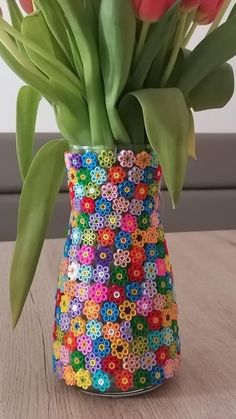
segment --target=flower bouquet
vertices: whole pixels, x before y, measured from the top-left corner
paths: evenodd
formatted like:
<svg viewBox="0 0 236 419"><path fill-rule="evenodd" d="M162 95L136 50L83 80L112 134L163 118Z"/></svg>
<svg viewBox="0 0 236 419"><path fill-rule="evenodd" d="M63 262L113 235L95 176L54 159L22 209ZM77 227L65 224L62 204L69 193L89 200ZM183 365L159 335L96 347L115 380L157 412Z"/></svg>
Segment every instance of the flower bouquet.
<svg viewBox="0 0 236 419"><path fill-rule="evenodd" d="M36 0L20 0L21 9L14 0L6 0L12 24L0 17L0 55L7 64L26 84L19 91L17 102L17 124L16 141L18 161L23 184L19 208L17 235L10 277L10 292L13 326L17 324L33 279L56 197L64 175L64 159L66 164L71 205L71 213L58 282L53 337L53 366L59 378L63 378L68 385L76 385L84 390L101 394L132 394L154 388L173 375L179 366L180 352L176 304L172 271L159 211L162 173L174 207L180 197L185 175L188 157L196 158L193 112L222 107L230 100L234 90L234 73L227 61L236 55L236 6L229 0ZM38 107L42 97L52 106L62 139L51 140L33 156L32 152ZM188 49L188 43L197 26L211 24L206 35L193 50ZM229 6L233 7L223 24L222 19Z"/></svg>

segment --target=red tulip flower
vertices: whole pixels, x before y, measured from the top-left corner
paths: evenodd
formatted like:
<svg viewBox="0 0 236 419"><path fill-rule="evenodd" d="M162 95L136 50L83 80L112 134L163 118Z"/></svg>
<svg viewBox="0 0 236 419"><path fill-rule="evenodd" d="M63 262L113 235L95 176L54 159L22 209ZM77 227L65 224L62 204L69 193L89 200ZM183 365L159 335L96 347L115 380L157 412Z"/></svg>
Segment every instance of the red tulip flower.
<svg viewBox="0 0 236 419"><path fill-rule="evenodd" d="M197 8L198 8L201 2L201 0L182 0L181 4L181 8L185 13L185 11L188 12Z"/></svg>
<svg viewBox="0 0 236 419"><path fill-rule="evenodd" d="M134 7L137 15L139 19L143 21L154 22L159 20L165 13L175 2L175 0L133 0Z"/></svg>
<svg viewBox="0 0 236 419"><path fill-rule="evenodd" d="M34 11L33 2L32 0L19 0L21 6L24 11L28 14L32 13Z"/></svg>
<svg viewBox="0 0 236 419"><path fill-rule="evenodd" d="M195 17L195 21L200 24L208 24L214 21L220 10L224 2L224 0L201 0L197 13Z"/></svg>

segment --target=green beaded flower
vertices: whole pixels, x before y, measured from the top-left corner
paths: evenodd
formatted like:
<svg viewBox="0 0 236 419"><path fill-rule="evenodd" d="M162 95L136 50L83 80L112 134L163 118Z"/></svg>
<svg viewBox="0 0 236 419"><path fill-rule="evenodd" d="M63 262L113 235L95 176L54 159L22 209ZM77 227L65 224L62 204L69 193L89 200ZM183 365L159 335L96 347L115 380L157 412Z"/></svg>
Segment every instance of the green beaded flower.
<svg viewBox="0 0 236 419"><path fill-rule="evenodd" d="M128 278L126 269L119 267L115 267L113 271L112 272L111 277L112 283L117 285L122 286L127 282Z"/></svg>
<svg viewBox="0 0 236 419"><path fill-rule="evenodd" d="M84 355L80 352L76 350L77 351L72 352L70 356L70 362L73 368L76 372L80 370L81 368L85 368L85 362Z"/></svg>
<svg viewBox="0 0 236 419"><path fill-rule="evenodd" d="M169 279L170 278L162 276L164 277L158 277L157 281L156 279L155 281L157 285L157 291L162 294L166 294L167 291L170 287Z"/></svg>
<svg viewBox="0 0 236 419"><path fill-rule="evenodd" d="M116 161L116 157L115 153L111 151L106 151L104 150L99 154L98 159L101 167L106 168L110 168Z"/></svg>
<svg viewBox="0 0 236 419"><path fill-rule="evenodd" d="M134 375L134 386L139 389L144 388L150 385L150 381L148 372L144 370L140 369L136 371Z"/></svg>
<svg viewBox="0 0 236 419"><path fill-rule="evenodd" d="M158 191L158 184L159 183L155 182L153 183L149 186L149 188L148 195L154 197L155 197Z"/></svg>
<svg viewBox="0 0 236 419"><path fill-rule="evenodd" d="M159 241L156 246L157 246L158 253L158 257L160 258L164 258L166 253L164 245L162 241Z"/></svg>
<svg viewBox="0 0 236 419"><path fill-rule="evenodd" d="M90 171L87 169L84 168L80 169L77 173L78 184L87 185L91 180Z"/></svg>
<svg viewBox="0 0 236 419"><path fill-rule="evenodd" d="M147 229L150 225L150 216L148 214L144 213L142 213L138 218L138 227L142 230L143 230Z"/></svg>
<svg viewBox="0 0 236 419"><path fill-rule="evenodd" d="M100 196L101 192L99 185L95 184L96 183L89 182L85 187L85 192L86 196L94 199L98 198Z"/></svg>
<svg viewBox="0 0 236 419"><path fill-rule="evenodd" d="M143 336L146 334L148 326L147 322L144 317L140 316L135 316L131 321L131 325L133 334L135 337L138 336Z"/></svg>
<svg viewBox="0 0 236 419"><path fill-rule="evenodd" d="M174 301L174 297L173 292L172 290L168 290L166 293L165 298L165 308L170 308L172 305Z"/></svg>
<svg viewBox="0 0 236 419"><path fill-rule="evenodd" d="M83 232L82 237L83 244L90 245L95 245L96 243L96 234L90 227L89 229L85 229Z"/></svg>
<svg viewBox="0 0 236 419"><path fill-rule="evenodd" d="M82 230L83 230L89 227L89 215L85 213L80 213L77 219L78 227Z"/></svg>
<svg viewBox="0 0 236 419"><path fill-rule="evenodd" d="M173 320L171 326L171 327L173 331L173 335L176 339L178 336L178 330L179 332L178 328L178 324L176 320Z"/></svg>

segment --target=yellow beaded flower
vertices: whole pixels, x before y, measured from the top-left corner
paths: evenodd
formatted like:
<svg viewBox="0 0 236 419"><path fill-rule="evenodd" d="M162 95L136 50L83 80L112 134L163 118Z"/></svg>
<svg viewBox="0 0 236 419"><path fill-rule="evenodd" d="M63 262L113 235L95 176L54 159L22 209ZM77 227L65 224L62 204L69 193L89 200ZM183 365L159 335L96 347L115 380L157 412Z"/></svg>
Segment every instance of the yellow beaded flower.
<svg viewBox="0 0 236 419"><path fill-rule="evenodd" d="M137 355L142 356L143 356L145 352L149 349L148 343L148 339L142 336L140 336L133 340L132 345L132 352Z"/></svg>
<svg viewBox="0 0 236 419"><path fill-rule="evenodd" d="M167 272L171 272L171 264L169 255L167 255L165 256L165 260L166 268Z"/></svg>
<svg viewBox="0 0 236 419"><path fill-rule="evenodd" d="M92 182L89 182L85 187L85 192L86 196L91 198L95 199L99 197L101 192L100 190L100 186Z"/></svg>
<svg viewBox="0 0 236 419"><path fill-rule="evenodd" d="M82 388L85 390L89 388L87 387L90 387L92 383L91 374L89 371L82 368L75 374L75 378L77 386Z"/></svg>
<svg viewBox="0 0 236 419"><path fill-rule="evenodd" d="M86 229L83 231L82 238L83 244L90 245L92 245L91 246L96 244L96 233L91 229Z"/></svg>
<svg viewBox="0 0 236 419"><path fill-rule="evenodd" d="M104 150L99 154L98 159L101 167L108 168L112 167L112 165L116 162L116 158L115 153L111 151L106 151Z"/></svg>
<svg viewBox="0 0 236 419"><path fill-rule="evenodd" d="M136 314L136 308L135 303L131 302L127 300L126 300L121 304L119 305L120 317L123 320L130 321Z"/></svg>
<svg viewBox="0 0 236 419"><path fill-rule="evenodd" d="M158 231L159 239L160 241L164 241L164 233L163 226L159 226Z"/></svg>
<svg viewBox="0 0 236 419"><path fill-rule="evenodd" d="M70 299L68 295L63 295L61 298L60 304L61 312L63 313L68 312L69 305L70 303Z"/></svg>
<svg viewBox="0 0 236 419"><path fill-rule="evenodd" d="M99 316L100 308L100 304L95 303L93 300L88 300L86 301L85 302L84 308L83 310L83 314L86 316L88 320L97 319Z"/></svg>
<svg viewBox="0 0 236 419"><path fill-rule="evenodd" d="M73 228L77 227L78 225L78 212L76 210L72 210L71 212L70 219L70 223Z"/></svg>
<svg viewBox="0 0 236 419"><path fill-rule="evenodd" d="M173 302L173 292L170 290L168 290L165 296L165 308L170 308L172 306Z"/></svg>
<svg viewBox="0 0 236 419"><path fill-rule="evenodd" d="M75 375L75 373L72 367L73 366L65 366L64 369L63 373L63 377L67 385L71 385L72 386L76 384Z"/></svg>
<svg viewBox="0 0 236 419"><path fill-rule="evenodd" d="M155 197L158 191L158 184L156 181L154 184L153 182L150 186L149 184L149 189L148 193L149 192L148 194L153 197Z"/></svg>
<svg viewBox="0 0 236 419"><path fill-rule="evenodd" d="M118 359L122 359L123 358L129 354L129 344L128 342L120 338L111 344L111 351L112 355L118 358Z"/></svg>
<svg viewBox="0 0 236 419"><path fill-rule="evenodd" d="M64 332L60 329L61 328L57 326L56 328L56 332L55 332L57 340L62 343L64 338Z"/></svg>
<svg viewBox="0 0 236 419"><path fill-rule="evenodd" d="M62 344L59 340L57 340L53 342L53 353L55 357L56 360L59 360L60 358L60 352Z"/></svg>
<svg viewBox="0 0 236 419"><path fill-rule="evenodd" d="M74 168L70 168L68 171L68 183L73 183L71 184L75 185L77 181L77 172Z"/></svg>
<svg viewBox="0 0 236 419"><path fill-rule="evenodd" d="M73 319L71 319L71 330L73 334L77 337L82 335L85 334L86 328L86 322L82 317L78 316Z"/></svg>

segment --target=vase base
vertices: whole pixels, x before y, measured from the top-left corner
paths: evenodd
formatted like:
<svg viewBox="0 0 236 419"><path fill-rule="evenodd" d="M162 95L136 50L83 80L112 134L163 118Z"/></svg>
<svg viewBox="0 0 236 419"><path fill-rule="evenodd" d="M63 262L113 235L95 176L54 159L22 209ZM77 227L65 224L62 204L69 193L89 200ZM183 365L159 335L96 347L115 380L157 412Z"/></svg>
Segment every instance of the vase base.
<svg viewBox="0 0 236 419"><path fill-rule="evenodd" d="M81 392L87 394L91 396L112 397L116 398L121 397L127 397L136 396L150 392L156 389L165 383L160 383L162 384L150 386L145 389L141 389L133 390L122 392L113 392L99 393L95 391L88 390L84 390L80 389Z"/></svg>

